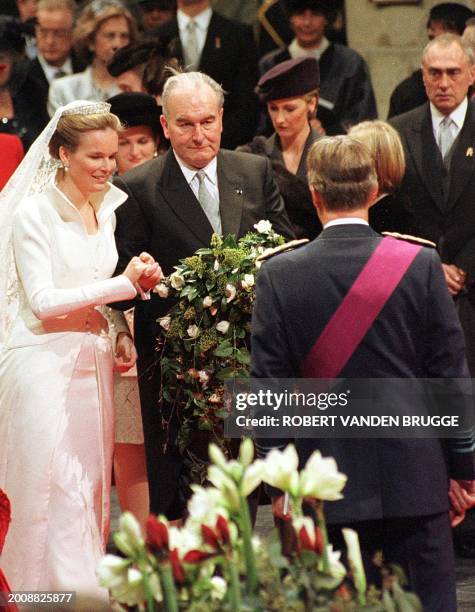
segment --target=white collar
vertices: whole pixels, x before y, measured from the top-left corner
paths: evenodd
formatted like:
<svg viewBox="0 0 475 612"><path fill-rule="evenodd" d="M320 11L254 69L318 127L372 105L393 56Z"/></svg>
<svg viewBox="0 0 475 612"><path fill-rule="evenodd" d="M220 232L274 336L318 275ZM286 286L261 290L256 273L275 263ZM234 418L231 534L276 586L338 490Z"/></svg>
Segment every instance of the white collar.
<svg viewBox="0 0 475 612"><path fill-rule="evenodd" d="M290 55L292 59L309 56L314 57L319 61L321 57L330 45L329 40L324 36L321 41L319 46L313 49L306 49L300 46L296 38L293 39L288 48Z"/></svg>
<svg viewBox="0 0 475 612"><path fill-rule="evenodd" d="M210 21L212 16L212 8L208 6L208 8L192 18L185 14L182 10L178 9L177 14L177 21L180 32L186 31L188 23L192 20L195 22L198 28L206 32L209 26Z"/></svg>
<svg viewBox="0 0 475 612"><path fill-rule="evenodd" d="M128 195L111 183L108 182L104 190L92 196L90 200L94 207L100 228L104 223L121 204L125 202ZM79 220L79 211L65 194L58 187L56 181L56 176L52 176L49 188L53 196L52 201L57 210L67 219L75 220Z"/></svg>
<svg viewBox="0 0 475 612"><path fill-rule="evenodd" d="M173 152L183 174L188 184L190 184L195 177L197 172L199 169L195 168L191 168L184 163L173 149ZM212 184L217 185L217 159L218 158L214 157L209 164L202 169L205 173L207 178Z"/></svg>
<svg viewBox="0 0 475 612"><path fill-rule="evenodd" d="M73 70L72 63L70 55L61 66L53 66L46 61L40 53L38 53L37 58L44 73L49 83L53 81L58 70L62 71L67 75L73 74Z"/></svg>
<svg viewBox="0 0 475 612"><path fill-rule="evenodd" d="M449 116L456 125L459 131L463 126L468 107L468 99L466 96L463 101L459 105ZM430 107L434 131L437 131L439 127L441 122L445 117L431 102Z"/></svg>
<svg viewBox="0 0 475 612"><path fill-rule="evenodd" d="M345 225L354 224L369 226L368 222L358 217L344 217L336 219L330 221L323 226L323 230L333 226Z"/></svg>

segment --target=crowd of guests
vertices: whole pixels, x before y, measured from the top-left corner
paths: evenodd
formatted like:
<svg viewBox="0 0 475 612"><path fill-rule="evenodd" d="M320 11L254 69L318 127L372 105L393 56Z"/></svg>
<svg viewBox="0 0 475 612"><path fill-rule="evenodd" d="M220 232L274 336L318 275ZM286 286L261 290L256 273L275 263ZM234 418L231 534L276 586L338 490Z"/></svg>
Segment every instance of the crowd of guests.
<svg viewBox="0 0 475 612"><path fill-rule="evenodd" d="M197 0L17 0L0 8L0 144L2 197L19 209L0 213L4 226L0 254L7 262L4 275L6 352L0 360L0 484L12 499L14 520L3 558L15 589L66 589L71 580L81 589L107 599L97 586L93 570L107 536L111 464L122 510L132 510L143 527L150 509L180 523L186 507L186 466L172 441L177 425L171 405L159 414L160 365L156 348L157 318L167 312L171 302L146 293L183 258L209 245L212 233L243 235L264 217L286 238L319 238L342 212L316 178L320 173L331 183L331 171L314 156L317 150L345 168L341 150L367 166L371 189L350 191L346 217L364 219L377 232L412 234L437 250L442 260L441 278L452 295L464 333L468 366L475 375L474 221L471 195L474 178L475 120L470 94L475 77L474 56L475 23L470 10L456 3L442 3L432 8L426 25L430 41L422 53L421 69L397 86L391 97L390 123L379 121L367 63L344 43L337 16L342 3L325 0L292 0L262 3ZM448 496L438 496L435 513L462 517L474 499L475 462L467 445L462 466L458 455L447 467L436 453L440 482L453 477ZM430 610L437 610L433 575L426 586L414 585ZM443 355L434 371L413 363L417 376L443 376ZM454 354L463 342L457 322L446 325L455 338ZM453 610L453 568L449 568L450 595L444 601L444 611ZM475 551L472 540L462 535L460 549L470 557ZM467 373L462 348L455 377ZM403 501L396 519L414 508ZM112 388L115 392L115 436L112 415ZM439 515L429 529L441 531ZM24 394L25 368L28 373L28 396ZM306 170L315 167L310 188ZM342 141L323 138L348 133ZM41 428L34 415L47 415ZM59 373L52 385L49 368ZM112 379L112 362L121 373ZM15 181L6 182L18 165ZM11 286L21 286L13 300Z"/></svg>

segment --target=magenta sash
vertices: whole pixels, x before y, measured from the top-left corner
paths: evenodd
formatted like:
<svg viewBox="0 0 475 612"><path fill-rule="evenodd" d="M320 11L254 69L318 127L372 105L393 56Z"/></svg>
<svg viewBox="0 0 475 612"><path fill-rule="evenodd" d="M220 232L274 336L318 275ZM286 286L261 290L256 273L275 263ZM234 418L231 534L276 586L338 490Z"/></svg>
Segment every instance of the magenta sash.
<svg viewBox="0 0 475 612"><path fill-rule="evenodd" d="M303 361L300 372L304 378L336 378L340 373L361 342L371 326L396 288L400 281L422 247L386 236L379 244L356 279L340 305Z"/></svg>

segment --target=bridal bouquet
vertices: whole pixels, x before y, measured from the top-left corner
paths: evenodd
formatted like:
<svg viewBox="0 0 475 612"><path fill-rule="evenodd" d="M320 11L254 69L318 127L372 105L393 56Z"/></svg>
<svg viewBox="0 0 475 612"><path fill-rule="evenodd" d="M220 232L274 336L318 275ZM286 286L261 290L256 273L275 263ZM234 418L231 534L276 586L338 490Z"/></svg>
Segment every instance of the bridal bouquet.
<svg viewBox="0 0 475 612"><path fill-rule="evenodd" d="M285 243L284 238L274 232L269 221L261 221L255 226L256 232L247 234L238 240L232 235L223 238L214 234L209 248L200 249L192 256L182 260L174 273L162 281L155 290L161 297L175 296L178 301L168 314L159 320L164 333L161 348L161 368L162 376L160 401L172 406L170 412L178 417L180 425L178 444L182 451L189 446L191 436L199 432L208 432L204 449L207 455L208 439L223 446L223 420L228 414L224 393L224 381L228 378L248 377L250 356L249 347L251 314L255 297L255 283L260 265L258 258L268 251Z"/></svg>
<svg viewBox="0 0 475 612"><path fill-rule="evenodd" d="M228 461L217 446L210 444L209 488L192 485L194 492L188 506L189 516L182 529L169 525L164 517L149 516L145 541L136 520L126 512L121 518L119 532L113 537L124 558L106 554L97 569L101 584L110 589L117 610L127 609L172 612L183 610L191 612L267 612L280 611L308 612L329 611L416 612L422 609L416 597L402 589L396 576L381 564L382 588L368 587L356 532L348 529L343 531L347 549L348 568L340 561L340 552L334 550L327 538L322 502L340 499L346 480L332 458L323 458L318 451L314 452L303 469L298 472L298 458L294 447L290 445L284 451L274 450L263 460L253 461L253 442L246 438L241 445L238 459ZM295 541L294 550L287 556L282 555L278 536L264 542L252 534L247 497L262 481L289 494ZM317 504L316 521L304 516L302 508L304 499L309 497L320 500Z"/></svg>

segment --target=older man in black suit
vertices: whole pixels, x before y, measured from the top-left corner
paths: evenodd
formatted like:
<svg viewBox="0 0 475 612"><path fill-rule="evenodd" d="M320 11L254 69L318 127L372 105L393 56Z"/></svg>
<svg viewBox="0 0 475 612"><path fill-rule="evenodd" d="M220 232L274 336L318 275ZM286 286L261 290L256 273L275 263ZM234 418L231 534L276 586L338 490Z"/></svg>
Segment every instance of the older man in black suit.
<svg viewBox="0 0 475 612"><path fill-rule="evenodd" d="M368 209L377 194L377 182L373 162L363 144L348 135L322 139L314 144L308 159L309 179L313 199L324 229L314 241L296 251L277 256L263 265L257 283L257 295L252 324L252 375L260 379L319 378L455 378L468 376L464 354L464 339L436 252L392 239L383 239L368 226ZM340 470L349 476L343 499L325 505L330 536L339 548L340 527L352 527L358 531L363 549L371 553L381 548L387 561L401 564L406 571L412 587L428 612L456 612L454 561L448 512L449 476L459 480L467 502L475 489L475 457L472 435L446 447L441 439L303 439L298 441L299 456L303 464L314 449L335 457ZM274 514L281 518L285 509L281 497L277 494L273 499ZM351 325L345 326L339 311L351 308ZM381 275L370 266L381 266L387 257L392 262ZM260 450L265 452L280 441L262 440ZM401 270L392 286L387 285L391 270ZM347 342L356 329L361 333L360 341ZM365 276L365 290L355 286Z"/></svg>
<svg viewBox="0 0 475 612"><path fill-rule="evenodd" d="M161 118L163 129L172 147L165 155L140 166L116 179L116 184L130 196L117 213L116 238L120 257L119 269L123 268L129 253L139 254L143 251L150 253L160 264L166 274L170 274L181 258L192 255L197 249L209 246L213 231L224 235L231 234L241 237L261 219L269 219L277 231L288 237L293 235L283 202L273 178L269 160L250 154L220 150L224 96L222 88L206 74L192 72L175 75L166 82L162 96L163 114ZM159 371L155 363L157 356L156 345L160 330L156 320L170 308L171 302L153 294L151 300L137 303L135 311L135 338L139 356L138 367L152 512L166 514L171 519L180 518L185 504L178 482L182 473L182 459L173 444L173 433L166 453L164 449L166 434L162 429L158 405Z"/></svg>
<svg viewBox="0 0 475 612"><path fill-rule="evenodd" d="M257 53L251 27L227 19L212 10L209 0L177 0L177 17L156 30L156 34L162 39L170 41L168 50L170 55L177 58L187 69L198 70L207 74L221 84L226 94L224 113L222 147L232 149L251 140L254 134L257 118L258 102L253 90L257 82Z"/></svg>

